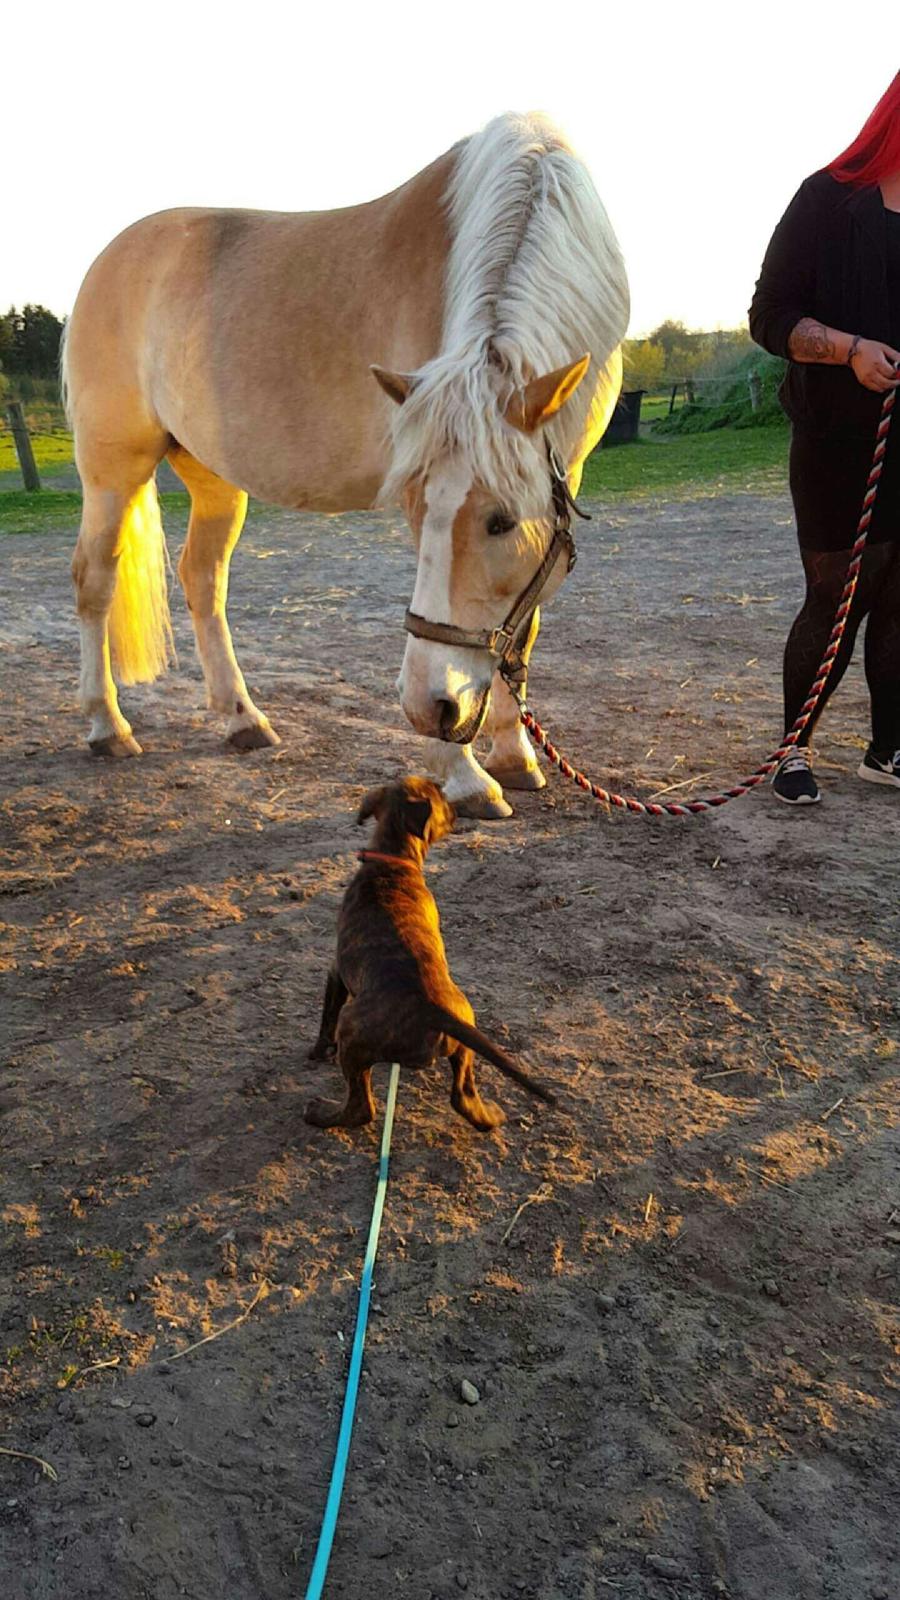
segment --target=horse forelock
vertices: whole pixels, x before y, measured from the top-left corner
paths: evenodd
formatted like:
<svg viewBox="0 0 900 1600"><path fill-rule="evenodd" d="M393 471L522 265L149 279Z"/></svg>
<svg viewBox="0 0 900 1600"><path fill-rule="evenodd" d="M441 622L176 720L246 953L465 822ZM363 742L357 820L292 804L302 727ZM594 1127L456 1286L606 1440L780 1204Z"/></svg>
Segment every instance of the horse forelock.
<svg viewBox="0 0 900 1600"><path fill-rule="evenodd" d="M542 116L506 114L460 145L445 201L452 236L447 260L442 351L417 372L412 394L393 416L393 459L379 498L384 503L395 500L413 475L426 475L439 461L462 454L473 475L504 506L524 519L537 519L547 507L546 466L542 439L529 438L507 424L502 413L511 394L530 378L591 353L592 367L586 380L542 432L566 462L573 462L592 427L592 414L608 416L618 375L616 352L629 320L627 279L615 236L588 174L554 126Z"/></svg>

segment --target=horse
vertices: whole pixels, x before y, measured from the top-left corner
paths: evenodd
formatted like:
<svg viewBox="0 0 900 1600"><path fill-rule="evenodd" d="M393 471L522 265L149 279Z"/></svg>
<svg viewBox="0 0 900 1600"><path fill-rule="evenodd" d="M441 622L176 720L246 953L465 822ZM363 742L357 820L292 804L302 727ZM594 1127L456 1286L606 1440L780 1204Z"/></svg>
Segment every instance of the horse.
<svg viewBox="0 0 900 1600"><path fill-rule="evenodd" d="M629 315L627 277L616 237L587 170L555 127L543 116L503 114L380 199L333 211L301 213L183 208L147 216L116 237L88 271L67 326L62 359L63 388L83 491L83 512L72 568L81 645L80 704L90 720L89 746L99 756L137 756L141 749L118 703L113 667L122 686L153 681L174 659L156 470L165 457L188 490L192 508L178 572L192 619L210 710L225 715L228 743L242 751L280 743L264 712L253 703L235 654L226 613L230 561L251 496L287 508L337 513L402 502L419 556L399 686L403 711L428 744L426 762L459 812L486 818L511 814L502 788L538 789L544 781L489 643L510 602L547 559L540 601L550 599L568 567L553 544L553 473L575 494L584 462L607 425L621 385L621 345ZM518 626L521 684L541 620L536 604ZM472 741L489 711L492 742L484 767L473 756Z"/></svg>

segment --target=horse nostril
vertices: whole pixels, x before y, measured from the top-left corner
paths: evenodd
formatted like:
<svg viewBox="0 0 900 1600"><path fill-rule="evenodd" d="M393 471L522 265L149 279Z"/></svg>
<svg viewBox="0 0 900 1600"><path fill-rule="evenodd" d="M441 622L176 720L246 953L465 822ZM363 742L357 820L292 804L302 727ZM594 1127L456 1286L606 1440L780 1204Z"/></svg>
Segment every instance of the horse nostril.
<svg viewBox="0 0 900 1600"><path fill-rule="evenodd" d="M439 718L439 725L441 736L445 737L453 732L457 725L459 717L459 703L453 699L437 699L435 703Z"/></svg>

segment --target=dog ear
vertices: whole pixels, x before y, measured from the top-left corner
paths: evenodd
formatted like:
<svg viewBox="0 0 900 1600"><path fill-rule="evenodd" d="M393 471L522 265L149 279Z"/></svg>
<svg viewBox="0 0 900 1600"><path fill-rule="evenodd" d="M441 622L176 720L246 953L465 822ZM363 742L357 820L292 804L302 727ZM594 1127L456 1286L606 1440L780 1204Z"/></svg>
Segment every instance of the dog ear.
<svg viewBox="0 0 900 1600"><path fill-rule="evenodd" d="M377 816L384 801L386 791L384 786L380 786L369 791L362 800L356 819L357 825L361 825L372 816Z"/></svg>
<svg viewBox="0 0 900 1600"><path fill-rule="evenodd" d="M418 799L407 799L404 809L404 820L408 832L420 838L427 844L431 842L432 801L426 797Z"/></svg>

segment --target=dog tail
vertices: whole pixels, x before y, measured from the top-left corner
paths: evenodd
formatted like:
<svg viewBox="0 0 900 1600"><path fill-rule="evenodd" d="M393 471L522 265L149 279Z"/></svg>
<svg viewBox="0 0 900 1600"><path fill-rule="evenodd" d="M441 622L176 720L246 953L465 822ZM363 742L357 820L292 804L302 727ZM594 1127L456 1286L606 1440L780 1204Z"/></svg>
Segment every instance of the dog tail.
<svg viewBox="0 0 900 1600"><path fill-rule="evenodd" d="M496 1067L505 1075L548 1104L555 1105L557 1100L555 1095L525 1072L512 1057L495 1044L476 1027L463 1021L451 1012L433 1004L429 1009L429 1021L450 1037L467 1046Z"/></svg>

